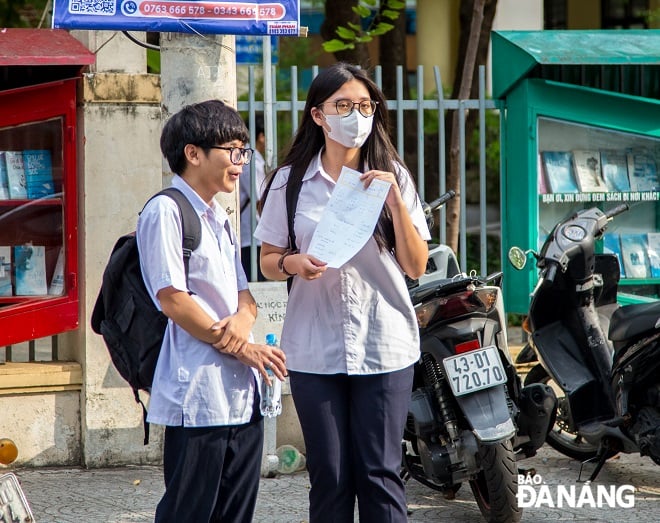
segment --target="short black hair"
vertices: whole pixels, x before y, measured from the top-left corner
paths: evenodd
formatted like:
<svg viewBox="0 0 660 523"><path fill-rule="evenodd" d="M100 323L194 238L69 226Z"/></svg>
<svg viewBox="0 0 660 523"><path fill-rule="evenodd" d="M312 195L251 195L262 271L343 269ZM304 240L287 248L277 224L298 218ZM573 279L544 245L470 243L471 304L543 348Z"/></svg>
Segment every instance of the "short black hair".
<svg viewBox="0 0 660 523"><path fill-rule="evenodd" d="M208 100L200 103L187 105L169 118L162 130L160 141L160 148L170 167L173 172L180 175L185 170L186 164L184 149L187 144L197 145L207 151L213 146L237 140L247 143L249 139L248 130L239 114L236 110L219 100Z"/></svg>

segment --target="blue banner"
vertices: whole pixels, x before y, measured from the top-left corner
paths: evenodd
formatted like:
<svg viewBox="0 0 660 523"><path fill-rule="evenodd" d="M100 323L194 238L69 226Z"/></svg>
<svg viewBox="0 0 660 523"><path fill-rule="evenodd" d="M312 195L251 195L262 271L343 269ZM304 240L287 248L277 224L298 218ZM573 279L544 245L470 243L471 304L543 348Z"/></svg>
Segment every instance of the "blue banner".
<svg viewBox="0 0 660 523"><path fill-rule="evenodd" d="M179 32L205 34L270 35L298 36L300 29L299 0L255 0L248 2L230 0L220 1L194 0L55 0L53 12L53 27L67 29L123 30L165 32Z"/></svg>
<svg viewBox="0 0 660 523"><path fill-rule="evenodd" d="M261 65L263 62L263 37L252 35L237 35L235 39L236 57L236 63L240 65ZM269 38L271 45L271 64L278 64L278 40L275 38Z"/></svg>

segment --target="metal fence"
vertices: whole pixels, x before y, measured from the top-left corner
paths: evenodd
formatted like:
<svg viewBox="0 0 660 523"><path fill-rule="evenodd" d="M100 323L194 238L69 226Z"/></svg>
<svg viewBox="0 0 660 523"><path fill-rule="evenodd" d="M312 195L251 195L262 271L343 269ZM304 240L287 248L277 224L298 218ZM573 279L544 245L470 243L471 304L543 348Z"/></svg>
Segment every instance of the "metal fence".
<svg viewBox="0 0 660 523"><path fill-rule="evenodd" d="M445 116L448 111L458 111L459 123L460 195L466 195L466 177L467 141L465 126L468 111L478 111L478 159L473 158L478 164L478 198L470 198L478 201L479 268L469 267L484 275L487 271L488 245L487 208L486 193L493 188L487 187L486 166L486 112L491 111L499 116L497 102L486 98L485 68L481 66L478 71L479 93L477 98L465 100L445 99L443 86L438 66L433 67L436 94L432 97L419 96L424 90L423 80L424 72L423 66L418 66L416 72L416 92L418 96L414 99L404 99L403 66L396 66L396 97L387 101L388 108L393 114L396 125L394 136L398 153L403 159L405 149L404 116L413 111L416 117L416 165L408 165L415 179L420 197L429 202L447 190L446 174L447 170ZM269 147L274 153L272 158L267 158L268 169L277 165L278 142L282 137L279 127L284 124L292 130L289 139L297 129L305 101L305 95L298 91L300 73L295 65L291 67L288 76L290 80L287 91L278 90L277 82L264 81L265 90L270 84L270 96L264 95L262 100L257 100L257 77L254 66L250 66L248 73L248 100L238 102L238 110L247 114L253 144L255 114L270 112L264 119L273 122L273 132L266 139L270 141ZM438 167L437 178L432 185L438 188L437 194L427 194L426 184L432 178L425 172L426 158L425 120L433 119L438 125L437 163ZM468 231L466 197L460 197L459 248L457 254L462 271L467 272L468 249L467 242ZM255 175L252 171L251 203L252 224L255 224L257 189L254 183ZM446 243L445 211L440 210L438 240L442 243ZM255 240L253 239L251 250L252 275L256 274L257 255ZM382 88L382 67L376 66L373 78L377 85ZM318 73L318 66L314 66L311 72L314 78ZM274 67L271 78L277 78L277 71Z"/></svg>
<svg viewBox="0 0 660 523"><path fill-rule="evenodd" d="M54 336L38 339L0 348L0 364L7 362L23 362L46 361L55 361L59 360L58 349L58 336Z"/></svg>

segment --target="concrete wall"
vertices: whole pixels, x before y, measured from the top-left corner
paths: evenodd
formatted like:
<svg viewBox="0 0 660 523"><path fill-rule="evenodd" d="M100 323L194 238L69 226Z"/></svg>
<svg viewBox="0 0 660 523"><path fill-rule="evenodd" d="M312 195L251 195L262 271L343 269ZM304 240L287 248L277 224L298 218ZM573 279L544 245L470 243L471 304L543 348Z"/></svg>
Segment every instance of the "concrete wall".
<svg viewBox="0 0 660 523"><path fill-rule="evenodd" d="M138 213L149 196L161 189L162 180L161 159L159 140L161 127L160 84L158 76L146 74L146 51L122 36L109 38L108 32L81 32L87 41L99 45L95 70L84 76L81 90L82 104L79 110L79 146L80 178L79 191L81 246L80 252L81 284L81 327L78 333L79 359L83 365L83 385L81 397L81 429L84 464L91 467L116 464L159 462L161 454L162 431L152 427L151 444L143 447L142 409L134 400L132 393L113 367L102 338L91 331L89 319L101 281L102 272L116 237L135 229Z"/></svg>
<svg viewBox="0 0 660 523"><path fill-rule="evenodd" d="M63 465L76 465L82 462L82 454L80 424L80 394L78 390L70 390L0 395L0 412L2 412L2 423L0 427L0 437L12 439L18 447L19 455L14 465L40 466ZM7 467L0 465L0 474Z"/></svg>

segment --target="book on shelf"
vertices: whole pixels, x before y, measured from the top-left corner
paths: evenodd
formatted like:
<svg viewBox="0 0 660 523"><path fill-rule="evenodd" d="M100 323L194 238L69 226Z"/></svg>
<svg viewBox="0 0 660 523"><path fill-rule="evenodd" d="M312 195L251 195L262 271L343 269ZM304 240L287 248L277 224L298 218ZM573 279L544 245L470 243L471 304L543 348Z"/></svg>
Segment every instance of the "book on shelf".
<svg viewBox="0 0 660 523"><path fill-rule="evenodd" d="M625 151L613 150L601 150L600 153L602 175L607 187L610 192L630 192L630 187L627 157Z"/></svg>
<svg viewBox="0 0 660 523"><path fill-rule="evenodd" d="M54 295L59 296L64 293L64 250L62 246L59 251L59 252L54 271L48 290L48 295Z"/></svg>
<svg viewBox="0 0 660 523"><path fill-rule="evenodd" d="M647 250L648 250L646 234L638 233L620 234L621 249L625 272L627 278L648 278L650 275Z"/></svg>
<svg viewBox="0 0 660 523"><path fill-rule="evenodd" d="M660 278L660 232L649 232L647 235L648 251L650 274L650 278Z"/></svg>
<svg viewBox="0 0 660 523"><path fill-rule="evenodd" d="M657 168L654 155L647 148L632 148L627 151L628 171L631 191L655 191L660 190L660 181L658 177Z"/></svg>
<svg viewBox="0 0 660 523"><path fill-rule="evenodd" d="M0 151L0 200L5 200L10 198L9 191L7 172L5 153L4 151Z"/></svg>
<svg viewBox="0 0 660 523"><path fill-rule="evenodd" d="M5 151L5 156L8 181L9 195L11 199L23 199L27 198L27 189L22 151Z"/></svg>
<svg viewBox="0 0 660 523"><path fill-rule="evenodd" d="M596 150L585 150L581 149L572 151L575 172L577 181L580 191L584 193L601 192L608 192L607 186L601 175L600 158L600 153Z"/></svg>
<svg viewBox="0 0 660 523"><path fill-rule="evenodd" d="M15 277L16 295L21 296L28 296L47 295L47 290L46 268L45 257L45 246L38 246L29 244L14 246L14 263Z"/></svg>
<svg viewBox="0 0 660 523"><path fill-rule="evenodd" d="M30 199L44 198L53 195L55 191L52 170L52 160L50 150L42 150L31 149L23 151L23 156L26 184L27 197Z"/></svg>
<svg viewBox="0 0 660 523"><path fill-rule="evenodd" d="M537 163L538 185L538 194L548 194L549 192L546 181L546 176L543 168L541 155L540 152L537 156Z"/></svg>
<svg viewBox="0 0 660 523"><path fill-rule="evenodd" d="M12 296L13 292L11 273L11 246L0 246L0 296Z"/></svg>
<svg viewBox="0 0 660 523"><path fill-rule="evenodd" d="M622 256L619 234L615 233L605 233L603 236L603 252L606 253L615 254L618 260L620 271L620 278L626 278Z"/></svg>
<svg viewBox="0 0 660 523"><path fill-rule="evenodd" d="M541 153L548 186L552 193L574 193L579 191L575 178L572 162L571 153L567 151L542 151Z"/></svg>

